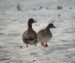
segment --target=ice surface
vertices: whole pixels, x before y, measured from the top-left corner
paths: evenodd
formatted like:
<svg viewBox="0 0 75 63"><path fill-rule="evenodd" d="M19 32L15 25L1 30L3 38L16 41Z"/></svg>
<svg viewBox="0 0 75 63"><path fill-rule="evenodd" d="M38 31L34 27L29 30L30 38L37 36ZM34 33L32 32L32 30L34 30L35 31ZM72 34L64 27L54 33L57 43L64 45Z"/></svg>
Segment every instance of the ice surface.
<svg viewBox="0 0 75 63"><path fill-rule="evenodd" d="M75 3L74 5L75 0L67 0L63 1L61 0L61 6L62 4L64 8L60 10L57 10L56 7L58 4L58 0L21 0L23 1L19 0L0 0L0 30L0 63L75 63ZM43 48L40 44L39 42L35 48L34 44L32 47L31 45L27 48L25 44L24 44L22 40L22 36L23 32L27 29L27 20L32 17L38 22L34 24L33 25L33 29L37 32L41 29L45 28L47 25L49 23L53 21L55 25L58 28L54 29L51 29L51 31L53 34L53 38L48 42L49 46L48 48ZM17 11L15 8L15 6L18 4L16 3L21 3L21 6L23 10L21 11ZM44 8L39 10L40 5L41 6L45 7ZM72 7L72 9L69 9L69 7ZM50 9L47 9L47 5L48 7ZM36 10L32 10L35 8L36 8ZM60 16L58 15L59 13L60 15ZM6 5L4 4L7 3Z"/></svg>

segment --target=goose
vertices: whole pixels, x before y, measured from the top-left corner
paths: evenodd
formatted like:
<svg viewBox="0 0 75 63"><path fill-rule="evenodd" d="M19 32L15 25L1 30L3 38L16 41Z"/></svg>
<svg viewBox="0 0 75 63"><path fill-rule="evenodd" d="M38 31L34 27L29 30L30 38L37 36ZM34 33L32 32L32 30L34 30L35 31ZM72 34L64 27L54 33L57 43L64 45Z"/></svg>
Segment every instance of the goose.
<svg viewBox="0 0 75 63"><path fill-rule="evenodd" d="M33 45L35 45L35 47L38 41L37 40L37 33L33 30L32 26L32 22L33 23L37 22L32 18L31 17L28 21L28 28L23 34L22 38L23 42L27 45L25 46L28 47L28 44Z"/></svg>
<svg viewBox="0 0 75 63"><path fill-rule="evenodd" d="M53 23L49 23L47 27L39 31L37 37L39 42L41 42L41 45L46 48L48 47L48 44L47 43L53 36L50 30L52 28L56 28Z"/></svg>

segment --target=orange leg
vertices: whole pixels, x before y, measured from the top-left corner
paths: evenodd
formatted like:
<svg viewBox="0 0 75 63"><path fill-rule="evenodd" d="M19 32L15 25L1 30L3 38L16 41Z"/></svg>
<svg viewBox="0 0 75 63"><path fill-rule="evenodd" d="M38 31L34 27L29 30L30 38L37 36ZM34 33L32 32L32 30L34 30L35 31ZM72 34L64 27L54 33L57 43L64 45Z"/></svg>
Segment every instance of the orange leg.
<svg viewBox="0 0 75 63"><path fill-rule="evenodd" d="M49 47L48 46L47 41L44 45L45 48Z"/></svg>

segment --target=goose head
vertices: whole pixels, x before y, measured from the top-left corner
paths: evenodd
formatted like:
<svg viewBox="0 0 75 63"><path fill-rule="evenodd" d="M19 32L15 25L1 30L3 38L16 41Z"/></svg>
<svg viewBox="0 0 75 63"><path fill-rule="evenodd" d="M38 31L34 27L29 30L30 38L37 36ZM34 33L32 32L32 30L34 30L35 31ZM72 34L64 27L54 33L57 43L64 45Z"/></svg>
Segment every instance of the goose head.
<svg viewBox="0 0 75 63"><path fill-rule="evenodd" d="M28 21L28 30L32 30L32 23L33 23L37 22L32 18L31 17Z"/></svg>
<svg viewBox="0 0 75 63"><path fill-rule="evenodd" d="M51 24L48 24L47 29L54 28L56 28L54 24L53 23L49 23Z"/></svg>
<svg viewBox="0 0 75 63"><path fill-rule="evenodd" d="M31 17L28 21L29 25L30 24L37 22L32 18Z"/></svg>

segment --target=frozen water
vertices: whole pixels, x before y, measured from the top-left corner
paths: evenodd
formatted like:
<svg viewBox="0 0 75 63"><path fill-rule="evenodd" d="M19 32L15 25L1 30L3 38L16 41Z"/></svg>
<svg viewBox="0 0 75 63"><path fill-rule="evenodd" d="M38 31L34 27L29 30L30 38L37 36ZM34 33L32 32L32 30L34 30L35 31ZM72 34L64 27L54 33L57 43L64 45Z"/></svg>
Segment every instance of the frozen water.
<svg viewBox="0 0 75 63"><path fill-rule="evenodd" d="M59 3L58 0L28 0L0 0L0 63L75 63L75 4L75 0L64 0L66 1L60 0L61 2L62 7L63 5L63 9L59 10L56 9L56 7ZM37 22L38 23L33 24L33 29L37 32L41 29L42 29L47 26L47 24L53 21L55 25L58 28L54 29L51 29L51 31L53 34L53 38L48 42L49 46L48 48L43 48L40 44L39 42L35 48L34 44L33 46L29 46L27 49L26 46L23 42L22 40L22 36L23 32L27 29L27 21L30 17L34 18ZM21 11L17 11L15 5L16 7L17 3L21 3L21 6L23 10ZM39 10L40 6L42 6L45 8L40 9ZM72 7L72 9L69 9L69 7ZM36 10L32 10L35 8L36 8ZM5 4L6 2L6 6Z"/></svg>

